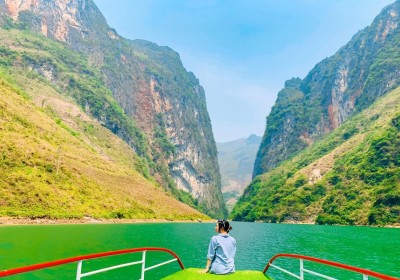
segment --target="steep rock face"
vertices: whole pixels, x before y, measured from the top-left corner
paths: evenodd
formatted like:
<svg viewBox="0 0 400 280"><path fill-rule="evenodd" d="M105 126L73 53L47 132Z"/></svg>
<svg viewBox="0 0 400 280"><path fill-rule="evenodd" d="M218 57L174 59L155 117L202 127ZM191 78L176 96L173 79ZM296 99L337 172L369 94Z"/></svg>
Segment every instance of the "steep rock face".
<svg viewBox="0 0 400 280"><path fill-rule="evenodd" d="M316 65L303 80L295 79L286 82L284 89L279 93L276 103L267 119L267 125L260 148L258 152L253 173L253 177L270 170L342 124L346 120L355 113L360 111L373 103L376 99L400 84L399 48L400 40L399 24L400 2L398 1L383 9L370 26L357 33L348 44L343 47L333 56L324 60Z"/></svg>
<svg viewBox="0 0 400 280"><path fill-rule="evenodd" d="M400 103L400 86L383 96L366 109L352 117L331 133L300 152L274 169L255 178L235 205L231 215L233 220L298 223L300 222L326 224L369 225L397 225L400 221L400 186L398 178L400 171L400 115L398 107Z"/></svg>
<svg viewBox="0 0 400 280"><path fill-rule="evenodd" d="M78 32L84 32L79 20L79 11L85 9L86 1L67 0L53 1L27 0L3 0L2 5L13 20L17 20L20 16L24 17L26 12L32 12L33 15L37 15L35 18L35 29L47 37L49 36L60 41L67 42L68 38L72 29Z"/></svg>
<svg viewBox="0 0 400 280"><path fill-rule="evenodd" d="M175 187L189 193L198 201L200 209L213 216L223 216L226 212L220 188L220 178L217 159L216 145L213 137L210 120L206 108L204 91L195 76L184 69L178 54L167 47L160 47L155 44L140 40L130 41L121 37L108 26L103 16L91 0L1 0L0 11L10 17L16 22L49 38L66 43L70 48L86 55L90 65L100 70L106 84L126 115L134 120L136 124L144 133L146 139L139 137L145 144L140 144L129 128L109 116L99 118L99 121L123 139L140 155L146 158L153 176L168 189ZM35 70L53 83L57 83L57 75L50 64L34 65ZM80 105L90 111L94 105L84 101Z"/></svg>
<svg viewBox="0 0 400 280"><path fill-rule="evenodd" d="M148 83L142 84L138 92L132 94L132 99L122 102L125 110L138 121L138 125L150 135L163 131L174 148L174 152L166 158L172 176L178 188L191 194L202 201L204 197L208 197L205 207L209 208L219 204L223 197L215 190L220 188L220 180L218 167L216 146L211 131L211 123L205 105L205 93L194 74L185 71L177 53L165 47L159 47L152 43L140 40L129 42L135 50L149 57L155 58L155 64L153 69L146 69L144 78Z"/></svg>
<svg viewBox="0 0 400 280"><path fill-rule="evenodd" d="M95 218L108 219L113 218L182 219L186 220L203 219L207 217L170 196L163 190L137 172L134 167L138 157L127 144L84 112L72 102L70 97L58 92L49 84L32 78L32 71L21 71L16 67L5 68L3 57L0 55L0 149L1 153L0 166L0 217L6 217L38 219L45 217L49 219ZM0 28L0 37L5 41L12 37ZM14 73L12 83L7 81L9 77L5 73ZM27 32L12 31L22 36ZM42 42L46 45L50 40ZM70 50L62 48L65 52Z"/></svg>

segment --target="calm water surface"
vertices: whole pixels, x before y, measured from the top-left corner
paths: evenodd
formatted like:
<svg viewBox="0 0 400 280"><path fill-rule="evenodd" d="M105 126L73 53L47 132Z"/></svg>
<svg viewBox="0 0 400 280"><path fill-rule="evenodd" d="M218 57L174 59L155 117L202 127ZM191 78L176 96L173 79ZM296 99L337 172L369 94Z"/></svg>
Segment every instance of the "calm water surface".
<svg viewBox="0 0 400 280"><path fill-rule="evenodd" d="M186 267L204 267L209 238L214 234L214 224L180 223L159 223L155 224L72 225L3 226L0 227L0 270L93 253L137 247L163 247L171 249L178 254ZM233 222L231 235L237 239L237 250L236 265L237 269L262 270L269 259L276 253L296 253L341 262L395 276L400 277L400 229L359 227L303 225L289 225ZM53 269L48 269L38 272L6 278L11 280L22 279L75 279L76 263ZM84 272L93 270L122 261L130 262L141 259L140 253L121 257L114 257L110 259L84 262L83 266ZM139 279L139 271L131 267L93 276L89 276L83 279ZM159 279L166 275L179 269L178 263L172 263L163 268L156 269L146 273L146 279ZM336 271L324 271L340 279L362 279L362 277ZM152 259L148 265L155 261L162 261L170 259L168 255L148 252L148 256ZM293 272L298 272L298 261L281 261L280 264L287 264ZM273 276L277 279L291 279L274 272ZM306 263L306 268L316 268ZM305 279L315 279L310 276Z"/></svg>

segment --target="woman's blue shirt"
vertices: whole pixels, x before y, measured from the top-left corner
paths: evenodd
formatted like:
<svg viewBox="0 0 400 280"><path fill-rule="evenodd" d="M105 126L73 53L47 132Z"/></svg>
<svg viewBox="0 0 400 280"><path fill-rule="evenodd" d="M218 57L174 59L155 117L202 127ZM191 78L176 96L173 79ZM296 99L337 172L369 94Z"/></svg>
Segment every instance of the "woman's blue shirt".
<svg viewBox="0 0 400 280"><path fill-rule="evenodd" d="M208 253L207 257L212 261L209 272L216 274L226 274L235 272L235 268L234 259L236 252L236 243L235 239L228 234L219 234L212 237L209 246Z"/></svg>

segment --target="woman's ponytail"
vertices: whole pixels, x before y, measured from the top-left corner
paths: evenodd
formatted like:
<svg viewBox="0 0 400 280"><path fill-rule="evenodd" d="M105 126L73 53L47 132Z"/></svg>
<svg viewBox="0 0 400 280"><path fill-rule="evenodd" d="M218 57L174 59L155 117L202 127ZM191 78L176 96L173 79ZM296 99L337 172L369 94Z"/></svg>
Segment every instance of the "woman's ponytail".
<svg viewBox="0 0 400 280"><path fill-rule="evenodd" d="M222 229L228 233L229 233L230 230L232 230L232 227L230 226L228 221L226 220L219 220L217 221L218 225L218 231L220 231Z"/></svg>

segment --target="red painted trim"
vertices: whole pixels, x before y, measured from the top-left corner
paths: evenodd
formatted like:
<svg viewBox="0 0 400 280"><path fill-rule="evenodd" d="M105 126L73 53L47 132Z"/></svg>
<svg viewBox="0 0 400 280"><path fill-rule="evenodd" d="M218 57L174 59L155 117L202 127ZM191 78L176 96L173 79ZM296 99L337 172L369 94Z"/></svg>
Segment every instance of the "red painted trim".
<svg viewBox="0 0 400 280"><path fill-rule="evenodd" d="M0 271L0 278L3 277L33 271L41 269L47 268L79 261L92 259L110 256L123 254L139 252L148 251L160 251L168 253L176 258L182 270L184 269L183 263L177 255L169 249L152 247L148 247L144 248L137 248L121 250L92 254L81 256L74 257L60 260L49 262L33 265L12 269L8 270Z"/></svg>
<svg viewBox="0 0 400 280"><path fill-rule="evenodd" d="M399 280L400 278L397 278L385 275L372 271L355 267L331 261L316 258L312 257L294 254L277 254L270 259L268 263L265 267L263 271L264 275L265 274L269 267L275 259L282 257L301 259L315 262L335 267L347 270L366 275L385 280Z"/></svg>

